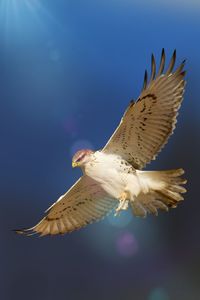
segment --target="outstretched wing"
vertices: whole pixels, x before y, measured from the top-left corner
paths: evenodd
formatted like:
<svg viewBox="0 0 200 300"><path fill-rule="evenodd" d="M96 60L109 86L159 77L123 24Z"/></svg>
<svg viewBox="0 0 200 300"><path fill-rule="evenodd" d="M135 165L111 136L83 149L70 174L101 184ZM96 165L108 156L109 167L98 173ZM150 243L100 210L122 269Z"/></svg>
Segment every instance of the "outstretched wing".
<svg viewBox="0 0 200 300"><path fill-rule="evenodd" d="M169 136L173 133L177 119L178 111L183 98L185 82L184 78L185 74L184 68L185 60L173 73L173 70L176 58L176 50L173 54L167 71L163 73L165 65L165 53L163 48L162 52L159 70L156 77L156 66L154 56L152 55L151 75L149 83L147 83L147 71L145 71L144 83L142 92L135 104L132 100L119 125L102 151L109 153L116 153L133 165L136 169L141 169L153 159L155 159L157 154L161 150L168 140Z"/></svg>
<svg viewBox="0 0 200 300"><path fill-rule="evenodd" d="M84 175L69 189L67 193L63 195L46 211L47 215L37 224L32 228L20 230L15 231L20 234L32 235L33 233L37 233L41 235L41 236L51 234L51 235L68 233L74 230L80 229L88 224L103 218L106 215L116 206L117 202L109 198L105 191L101 188L99 184L88 176Z"/></svg>

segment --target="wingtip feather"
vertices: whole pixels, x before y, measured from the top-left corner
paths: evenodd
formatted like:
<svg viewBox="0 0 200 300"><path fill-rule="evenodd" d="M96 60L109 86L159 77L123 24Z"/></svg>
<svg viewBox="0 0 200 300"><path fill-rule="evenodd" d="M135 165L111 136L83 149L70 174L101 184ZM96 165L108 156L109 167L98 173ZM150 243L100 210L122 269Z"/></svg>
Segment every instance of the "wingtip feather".
<svg viewBox="0 0 200 300"><path fill-rule="evenodd" d="M145 70L144 77L143 87L142 90L145 90L147 86L148 75L147 70Z"/></svg>
<svg viewBox="0 0 200 300"><path fill-rule="evenodd" d="M34 232L32 229L32 228L28 229L17 229L11 230L14 232L19 235L31 236L37 234L37 232Z"/></svg>

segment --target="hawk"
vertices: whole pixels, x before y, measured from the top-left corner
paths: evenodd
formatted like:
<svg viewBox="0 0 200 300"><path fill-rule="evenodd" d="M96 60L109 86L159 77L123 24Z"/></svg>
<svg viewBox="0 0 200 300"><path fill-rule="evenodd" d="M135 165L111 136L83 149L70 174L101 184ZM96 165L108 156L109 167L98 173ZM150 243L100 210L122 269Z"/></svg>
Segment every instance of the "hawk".
<svg viewBox="0 0 200 300"><path fill-rule="evenodd" d="M115 216L130 206L134 215L140 217L145 217L148 213L157 215L159 209L167 211L170 207L175 208L183 198L181 194L187 192L183 185L187 182L182 177L184 170L180 169L161 171L142 171L146 164L155 159L157 155L167 142L176 125L178 112L183 98L185 83L185 73L184 69L185 61L175 70L176 51L174 51L168 67L165 72L165 52L163 48L157 75L155 59L153 55L151 61L151 74L148 82L147 70L145 71L143 87L140 96L135 102L131 101L123 116L119 125L103 149L96 151L85 149L79 151L73 156L72 167L81 167L83 174L81 178L46 211L44 218L32 228L19 230L15 232L30 235L36 233L42 236L68 233L81 228L104 217L115 208Z"/></svg>

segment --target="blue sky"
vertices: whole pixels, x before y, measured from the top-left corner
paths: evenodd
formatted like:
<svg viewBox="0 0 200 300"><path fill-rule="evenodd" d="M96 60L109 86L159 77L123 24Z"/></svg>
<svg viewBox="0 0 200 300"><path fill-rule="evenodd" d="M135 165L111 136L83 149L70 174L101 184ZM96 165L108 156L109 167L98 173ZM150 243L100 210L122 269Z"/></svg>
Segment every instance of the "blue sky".
<svg viewBox="0 0 200 300"><path fill-rule="evenodd" d="M200 292L195 278L199 277L198 270L199 240L192 228L198 228L198 178L199 162L196 158L199 154L199 111L200 31L200 1L175 1L87 0L83 1L57 0L0 0L0 84L1 114L0 123L1 145L1 224L2 247L0 254L3 271L0 275L4 281L2 289L3 299L54 299L57 294L60 300L67 294L73 299L104 299L108 295L109 299L134 299L160 300L177 299L198 299ZM186 57L187 81L185 98L178 121L177 128L169 143L150 168L160 169L182 167L186 169L189 182L189 193L183 206L169 214L145 220L133 219L129 214L117 221L111 217L84 230L64 238L29 240L14 237L9 228L33 225L42 215L44 210L63 193L80 175L80 170L71 170L71 158L75 150L81 147L101 148L113 132L130 100L138 98L142 85L145 68L149 70L152 51L158 62L164 46L168 62L175 48L177 52L177 65ZM92 279L92 288L86 291L84 287L88 285ZM21 287L20 282L25 282L27 287ZM59 279L54 287L54 277ZM32 285L38 285L38 290L33 289ZM188 256L193 257L188 263ZM54 276L51 269L53 264ZM64 278L68 278L67 285Z"/></svg>

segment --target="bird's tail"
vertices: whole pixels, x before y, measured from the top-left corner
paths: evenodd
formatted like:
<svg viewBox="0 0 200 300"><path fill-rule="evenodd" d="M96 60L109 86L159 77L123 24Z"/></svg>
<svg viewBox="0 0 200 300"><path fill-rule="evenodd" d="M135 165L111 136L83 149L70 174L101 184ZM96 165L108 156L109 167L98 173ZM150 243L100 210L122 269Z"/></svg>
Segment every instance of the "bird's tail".
<svg viewBox="0 0 200 300"><path fill-rule="evenodd" d="M147 213L151 213L156 215L158 214L157 210L160 209L168 211L169 207L175 208L177 205L183 198L181 194L186 192L186 189L182 185L186 184L187 181L181 177L184 173L184 169L175 169L177 170L157 171L137 171L139 180L142 188L142 192L136 197L134 201L131 201L131 205L133 210L134 215L144 217Z"/></svg>

